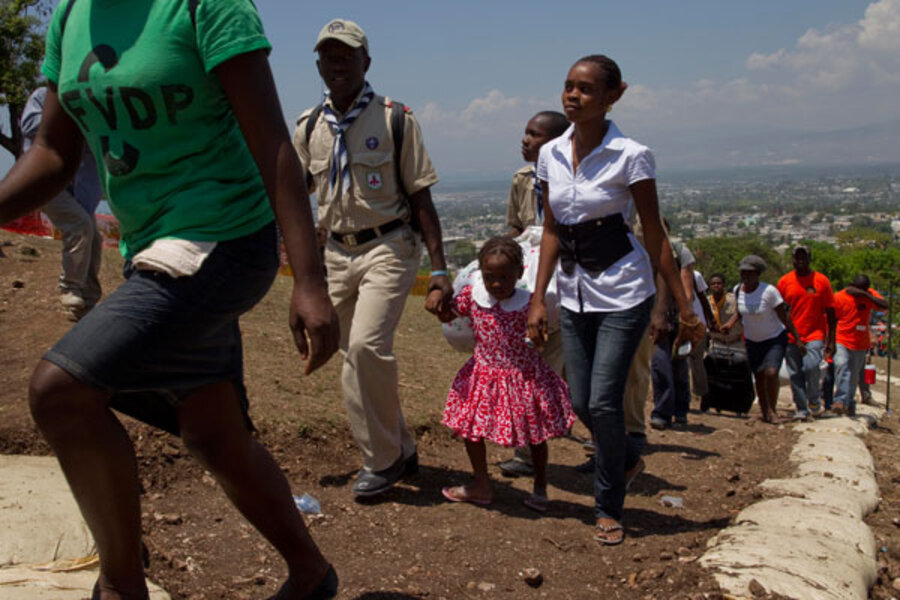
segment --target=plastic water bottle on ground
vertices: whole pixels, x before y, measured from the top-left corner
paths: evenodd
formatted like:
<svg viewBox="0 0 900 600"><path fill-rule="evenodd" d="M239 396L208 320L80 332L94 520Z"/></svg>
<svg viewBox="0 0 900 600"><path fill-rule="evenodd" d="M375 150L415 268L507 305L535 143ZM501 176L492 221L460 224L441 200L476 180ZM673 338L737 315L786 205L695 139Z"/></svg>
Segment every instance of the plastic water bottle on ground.
<svg viewBox="0 0 900 600"><path fill-rule="evenodd" d="M321 514L321 506L317 499L305 492L302 496L293 495L294 502L297 508L301 513L309 515L316 515Z"/></svg>

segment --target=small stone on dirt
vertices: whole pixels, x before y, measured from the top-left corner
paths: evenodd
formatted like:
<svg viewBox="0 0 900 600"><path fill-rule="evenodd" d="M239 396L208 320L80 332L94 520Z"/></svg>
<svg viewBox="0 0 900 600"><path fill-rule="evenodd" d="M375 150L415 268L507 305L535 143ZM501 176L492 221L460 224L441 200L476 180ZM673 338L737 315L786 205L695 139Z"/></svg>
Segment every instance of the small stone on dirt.
<svg viewBox="0 0 900 600"><path fill-rule="evenodd" d="M496 588L496 584L485 582L481 582L477 584L477 589L483 592L488 592L492 591Z"/></svg>
<svg viewBox="0 0 900 600"><path fill-rule="evenodd" d="M158 522L163 522L169 525L180 525L183 521L183 517L176 513L169 513L165 514L161 513L154 513L153 516L154 520Z"/></svg>
<svg viewBox="0 0 900 600"><path fill-rule="evenodd" d="M174 457L178 457L182 454L179 448L171 444L166 444L162 450L162 454L166 456L174 458Z"/></svg>
<svg viewBox="0 0 900 600"><path fill-rule="evenodd" d="M751 594L755 597L762 597L767 594L766 590L756 579L752 579L749 584L748 588Z"/></svg>
<svg viewBox="0 0 900 600"><path fill-rule="evenodd" d="M25 283L22 281L17 279L12 282L12 287L16 289L21 289L25 287Z"/></svg>
<svg viewBox="0 0 900 600"><path fill-rule="evenodd" d="M543 582L543 575L538 569L534 568L527 568L522 571L522 576L525 583L531 587L536 588L540 586Z"/></svg>

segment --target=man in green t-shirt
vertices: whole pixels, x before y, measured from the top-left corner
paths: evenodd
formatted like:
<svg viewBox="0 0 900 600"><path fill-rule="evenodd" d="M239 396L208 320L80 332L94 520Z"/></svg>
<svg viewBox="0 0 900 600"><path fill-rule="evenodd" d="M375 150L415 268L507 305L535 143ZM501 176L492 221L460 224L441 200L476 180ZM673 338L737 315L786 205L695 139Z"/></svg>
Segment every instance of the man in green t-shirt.
<svg viewBox="0 0 900 600"><path fill-rule="evenodd" d="M0 224L47 202L72 177L85 140L98 160L102 184L121 227L126 281L82 319L42 358L30 382L30 402L34 420L54 451L96 543L100 559L100 574L91 599L148 598L141 555L140 487L133 446L111 407L181 436L186 447L217 480L239 510L286 559L289 577L276 598L334 598L338 578L311 538L293 502L287 480L268 452L251 434L238 318L265 295L278 269L274 211L278 220L294 276L290 321L296 345L310 372L326 362L338 344L337 318L328 297L300 166L292 150L266 56L269 46L252 0L223 2L63 0L49 23L43 72L50 83L41 126L33 146L0 183Z"/></svg>

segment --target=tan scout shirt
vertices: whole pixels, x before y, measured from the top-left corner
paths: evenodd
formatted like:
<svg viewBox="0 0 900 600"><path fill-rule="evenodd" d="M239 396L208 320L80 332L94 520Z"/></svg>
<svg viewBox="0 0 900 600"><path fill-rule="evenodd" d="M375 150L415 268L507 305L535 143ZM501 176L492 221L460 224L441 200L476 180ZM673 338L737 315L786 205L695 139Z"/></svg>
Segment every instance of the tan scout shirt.
<svg viewBox="0 0 900 600"><path fill-rule="evenodd" d="M298 120L293 137L293 144L303 167L312 177L312 191L316 195L318 206L318 226L339 233L349 233L385 224L397 218L409 219L408 202L400 192L396 183L397 171L393 163L394 147L390 125L390 100L377 94L345 133L351 181L350 190L342 190L340 198L333 200L330 185L330 174L334 137L331 128L321 115L306 143L306 122L313 109L306 110ZM407 111L401 155L401 175L405 189L411 195L438 182L438 178L423 143L420 129L412 113Z"/></svg>
<svg viewBox="0 0 900 600"><path fill-rule="evenodd" d="M534 165L527 165L520 169L514 174L509 192L508 203L507 224L512 228L523 230L537 221L537 215L536 198L533 175Z"/></svg>

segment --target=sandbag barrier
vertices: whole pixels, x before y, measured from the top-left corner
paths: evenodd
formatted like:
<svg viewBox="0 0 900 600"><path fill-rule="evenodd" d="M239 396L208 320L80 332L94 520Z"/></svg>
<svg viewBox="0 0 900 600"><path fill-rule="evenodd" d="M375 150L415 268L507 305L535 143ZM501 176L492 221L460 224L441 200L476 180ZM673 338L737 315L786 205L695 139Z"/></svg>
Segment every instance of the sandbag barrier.
<svg viewBox="0 0 900 600"><path fill-rule="evenodd" d="M862 439L871 425L884 415L884 395L872 391L877 406L857 405L857 417L828 417L793 426L801 434L789 457L795 471L792 478L762 481L761 486L767 498L746 508L738 514L732 525L709 540L708 549L700 559L700 564L711 571L724 592L734 599L755 598L764 591L802 600L865 600L877 577L876 539L863 519L878 506L880 500L873 459ZM789 388L781 387L781 400L793 406Z"/></svg>

